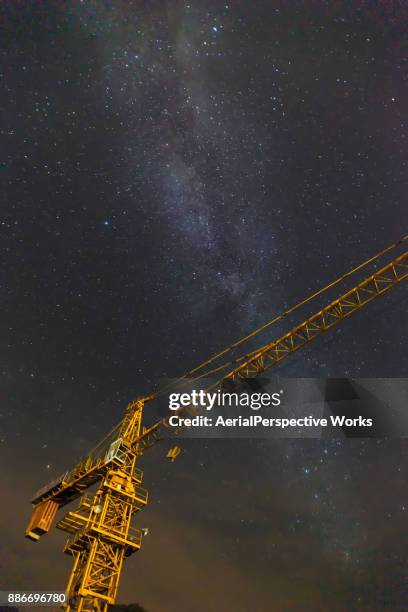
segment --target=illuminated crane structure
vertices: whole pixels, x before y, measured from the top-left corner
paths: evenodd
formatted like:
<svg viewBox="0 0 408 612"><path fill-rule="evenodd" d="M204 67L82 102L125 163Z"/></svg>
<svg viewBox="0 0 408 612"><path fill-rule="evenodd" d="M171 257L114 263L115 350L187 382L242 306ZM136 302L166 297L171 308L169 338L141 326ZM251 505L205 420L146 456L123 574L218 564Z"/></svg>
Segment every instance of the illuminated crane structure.
<svg viewBox="0 0 408 612"><path fill-rule="evenodd" d="M170 429L168 417L159 420L149 427L144 427L142 421L144 404L158 397L157 393L132 401L127 407L125 416L92 453L72 469L38 491L32 499L34 510L26 532L27 537L35 541L50 529L58 509L80 497L78 508L70 511L56 524L58 528L71 534L63 551L73 557L73 566L66 591L67 599L65 607L69 612L78 611L106 612L115 601L124 559L141 548L143 532L132 526L132 516L147 504L148 492L140 486L144 475L135 465L138 458L150 447L160 440L165 428ZM369 303L388 291L408 277L408 250L399 256L279 338L227 363L205 370L207 366L312 299L401 244L406 237L390 246L290 309L189 372L182 379L196 380L221 371L221 378L206 389L218 387L227 379L237 380L255 377L311 342ZM174 460L180 451L178 446L168 452L168 458ZM85 492L93 485L99 483L96 493ZM189 412L190 407L182 407L179 412Z"/></svg>

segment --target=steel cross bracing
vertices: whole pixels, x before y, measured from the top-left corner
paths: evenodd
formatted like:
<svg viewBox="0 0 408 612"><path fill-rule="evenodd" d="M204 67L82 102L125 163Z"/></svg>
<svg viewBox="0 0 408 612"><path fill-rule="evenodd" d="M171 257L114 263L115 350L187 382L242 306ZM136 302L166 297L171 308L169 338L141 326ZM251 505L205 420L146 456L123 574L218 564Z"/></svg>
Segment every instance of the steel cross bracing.
<svg viewBox="0 0 408 612"><path fill-rule="evenodd" d="M241 377L245 378L255 376L283 360L289 355L326 332L346 318L389 290L408 276L408 253L405 253L363 281L355 287L306 320L301 324L282 337L256 351L254 355L225 376L229 378Z"/></svg>
<svg viewBox="0 0 408 612"><path fill-rule="evenodd" d="M103 466L98 459L100 484L94 496L83 495L77 509L70 512L58 522L57 527L73 535L65 545L64 552L73 556L74 563L67 589L67 610L72 611L92 610L106 612L109 605L115 602L123 560L141 547L142 532L131 527L131 521L134 514L146 505L148 498L147 492L139 486L143 476L141 470L134 470L138 451L137 443L142 421L143 401L136 401L129 404L118 438L111 446ZM61 498L63 490L56 494Z"/></svg>

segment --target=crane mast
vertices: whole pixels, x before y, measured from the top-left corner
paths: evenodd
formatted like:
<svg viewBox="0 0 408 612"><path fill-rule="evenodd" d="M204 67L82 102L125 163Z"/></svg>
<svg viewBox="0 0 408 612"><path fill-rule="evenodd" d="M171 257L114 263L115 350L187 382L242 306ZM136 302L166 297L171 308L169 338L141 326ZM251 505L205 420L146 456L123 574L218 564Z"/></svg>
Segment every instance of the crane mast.
<svg viewBox="0 0 408 612"><path fill-rule="evenodd" d="M77 510L69 512L56 526L73 535L64 548L64 552L73 555L74 563L67 589L70 595L67 610L105 611L108 604L115 601L123 562L126 557L140 549L143 533L131 526L132 516L147 504L148 492L140 487L144 474L135 467L138 451L137 441L140 434L142 419L143 401L135 401L128 405L119 436L115 443L110 447L103 476L95 496L83 495Z"/></svg>
<svg viewBox="0 0 408 612"><path fill-rule="evenodd" d="M162 418L148 428L142 427L144 403L155 399L156 394L133 401L128 405L123 419L108 438L109 443L101 446L73 469L38 491L32 499L34 510L26 532L27 537L35 541L49 531L58 509L80 497L78 508L70 511L56 524L58 528L67 532L70 536L63 551L73 557L73 566L67 588L67 602L65 607L68 612L81 611L107 612L109 605L115 602L124 559L140 549L143 537L142 531L132 527L132 517L148 503L148 492L140 486L144 475L136 466L137 458L159 440L163 429L169 427L168 417ZM402 254L281 337L232 362L219 380L209 388L220 385L224 380L254 377L280 362L331 329L349 316L394 287L408 276L408 251ZM99 485L93 495L85 492L95 484Z"/></svg>

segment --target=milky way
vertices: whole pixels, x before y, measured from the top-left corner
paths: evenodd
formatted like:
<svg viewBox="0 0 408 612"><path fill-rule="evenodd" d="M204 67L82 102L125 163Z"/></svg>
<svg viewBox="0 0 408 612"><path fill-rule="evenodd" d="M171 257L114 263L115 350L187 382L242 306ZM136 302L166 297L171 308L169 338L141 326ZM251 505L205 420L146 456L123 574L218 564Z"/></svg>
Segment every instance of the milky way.
<svg viewBox="0 0 408 612"><path fill-rule="evenodd" d="M52 533L37 546L22 539L32 491L73 465L116 422L129 399L152 390L163 377L174 377L407 233L408 46L406 2L248 2L88 0L27 2L2 2L2 146L3 188L0 219L0 284L2 289L0 447L2 496L0 587L63 589L69 567L61 552L61 534ZM143 550L128 563L120 599L140 602L151 612L159 610L403 610L407 604L405 548L408 467L405 441L193 441L171 467L163 463L164 447L146 457L145 483L153 500L139 520L151 529ZM408 287L401 286L292 359L279 371L282 376L406 377ZM274 335L284 331L312 309L277 326Z"/></svg>

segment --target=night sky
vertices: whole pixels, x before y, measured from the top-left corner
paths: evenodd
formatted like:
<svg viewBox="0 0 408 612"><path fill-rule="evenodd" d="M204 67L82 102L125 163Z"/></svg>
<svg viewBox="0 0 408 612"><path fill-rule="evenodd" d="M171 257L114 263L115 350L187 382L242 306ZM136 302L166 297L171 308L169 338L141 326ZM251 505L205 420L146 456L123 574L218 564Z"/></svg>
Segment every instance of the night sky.
<svg viewBox="0 0 408 612"><path fill-rule="evenodd" d="M36 545L23 538L33 491L75 464L116 423L129 400L154 390L164 378L178 375L407 233L408 87L408 3L401 1L249 1L5 0L1 4L1 128L0 281L2 305L0 356L0 586L4 588L64 589L71 562L61 551L65 535L55 530ZM139 515L139 526L151 528L141 551L126 562L119 601L141 603L149 612L384 611L408 610L408 448L405 440L339 440L320 441L190 440L173 466L165 463L166 446L155 447L142 461L152 503ZM406 365L408 287L402 284L280 367L281 376L405 377ZM260 343L273 338L314 311L312 306L267 334Z"/></svg>

